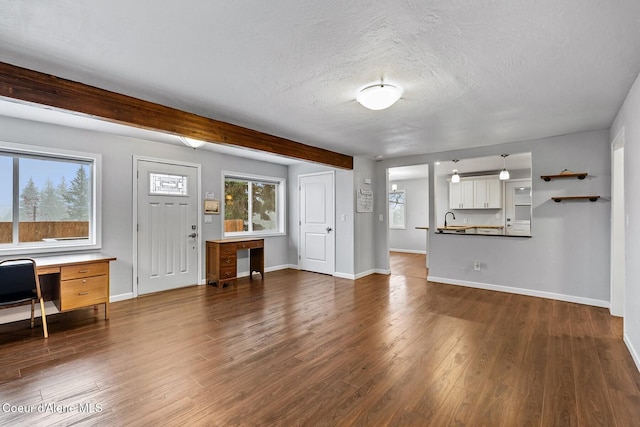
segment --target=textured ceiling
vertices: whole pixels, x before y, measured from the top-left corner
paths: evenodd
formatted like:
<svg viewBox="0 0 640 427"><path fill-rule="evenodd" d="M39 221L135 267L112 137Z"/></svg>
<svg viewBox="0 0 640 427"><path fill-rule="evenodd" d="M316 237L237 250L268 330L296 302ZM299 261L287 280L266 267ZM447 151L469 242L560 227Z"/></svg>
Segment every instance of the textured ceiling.
<svg viewBox="0 0 640 427"><path fill-rule="evenodd" d="M397 157L608 128L640 70L640 0L604 0L394 1L222 1L82 0L32 1L0 0L0 61L22 66L350 155ZM356 90L382 79L403 87L404 97L387 111L367 111L355 101Z"/></svg>

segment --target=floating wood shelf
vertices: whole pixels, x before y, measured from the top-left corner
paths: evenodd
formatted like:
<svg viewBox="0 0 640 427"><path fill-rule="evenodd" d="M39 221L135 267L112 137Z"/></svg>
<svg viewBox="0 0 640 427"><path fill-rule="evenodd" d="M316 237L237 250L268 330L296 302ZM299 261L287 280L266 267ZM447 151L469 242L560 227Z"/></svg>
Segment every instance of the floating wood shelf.
<svg viewBox="0 0 640 427"><path fill-rule="evenodd" d="M585 179L588 174L587 172L583 173L582 172L578 173L561 174L553 175L544 175L540 178L547 182L551 181L553 179L574 178L581 180Z"/></svg>
<svg viewBox="0 0 640 427"><path fill-rule="evenodd" d="M588 200L592 202L598 201L597 200L601 197L599 196L560 196L556 197L551 197L552 200L556 202L560 202L564 200Z"/></svg>

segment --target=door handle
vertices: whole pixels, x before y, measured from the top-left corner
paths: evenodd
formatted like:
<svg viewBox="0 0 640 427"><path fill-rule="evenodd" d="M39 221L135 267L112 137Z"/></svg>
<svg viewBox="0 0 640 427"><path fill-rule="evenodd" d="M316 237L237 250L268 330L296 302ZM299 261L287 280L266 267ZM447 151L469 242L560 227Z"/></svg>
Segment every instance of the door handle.
<svg viewBox="0 0 640 427"><path fill-rule="evenodd" d="M191 238L195 238L197 237L197 233L192 233L187 236Z"/></svg>
<svg viewBox="0 0 640 427"><path fill-rule="evenodd" d="M327 233L331 232L332 230L332 228L331 227L327 227L326 229Z"/></svg>

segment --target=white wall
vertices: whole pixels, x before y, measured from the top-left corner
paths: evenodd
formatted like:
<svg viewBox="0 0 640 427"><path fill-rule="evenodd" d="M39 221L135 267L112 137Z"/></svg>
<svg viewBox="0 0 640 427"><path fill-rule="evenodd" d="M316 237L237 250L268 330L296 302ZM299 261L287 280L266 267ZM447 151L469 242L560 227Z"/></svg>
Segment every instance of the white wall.
<svg viewBox="0 0 640 427"><path fill-rule="evenodd" d="M496 155L505 152L532 152L532 179L533 202L532 237L476 236L434 234L436 217L430 215L429 277L433 280L513 291L603 306L609 306L610 155L607 130L573 134L531 141L384 161L379 163L376 170L376 177L383 177L386 168L460 158ZM589 172L587 180L560 180L546 183L540 179L540 175L558 173L565 169ZM597 202L573 202L555 203L549 199L554 195L583 195L597 194L603 197ZM388 268L388 259L385 253L387 242L381 242L377 245L375 257L378 269ZM474 260L482 263L481 271L473 271ZM384 236L384 226L378 225L376 235ZM435 195L430 195L430 206L433 213ZM384 194L385 188L376 188L376 194ZM433 181L434 168L430 166L430 180Z"/></svg>
<svg viewBox="0 0 640 427"><path fill-rule="evenodd" d="M633 356L637 366L640 370L640 264L636 261L640 259L640 194L635 186L640 180L640 170L635 166L640 164L640 75L636 80L620 110L610 130L609 139L612 143L619 132L624 129L625 140L624 165L626 232L626 276L624 318L624 339Z"/></svg>
<svg viewBox="0 0 640 427"><path fill-rule="evenodd" d="M410 252L426 253L426 230L416 230L415 227L420 226L428 226L428 215L429 181L426 177L421 179L399 180L389 181L389 189L393 183L397 185L397 190L406 190L406 208L405 206L406 217L405 221L406 225L406 229L389 229L389 249Z"/></svg>
<svg viewBox="0 0 640 427"><path fill-rule="evenodd" d="M217 199L223 192L221 172L223 170L286 178L288 170L286 166L224 155L200 149L194 150L187 147L154 142L66 127L33 122L0 116L0 146L2 141L102 154L103 163L102 180L102 209L103 215L102 232L103 252L118 258L111 265L111 297L129 298L133 290L133 264L132 175L134 155L188 162L202 165L202 199L207 191L215 192ZM265 239L265 269L276 269L288 265L287 236L279 237L269 237ZM204 241L220 238L222 233L222 216L214 216L214 223L200 225L203 243L201 253L204 260ZM247 255L239 252L238 269L241 273L249 270ZM205 274L203 261L201 280Z"/></svg>
<svg viewBox="0 0 640 427"><path fill-rule="evenodd" d="M378 236L373 233L374 225L377 221L374 208L374 213L355 212L354 217L354 225L355 277L357 278L374 272L375 266L373 255L377 242ZM351 201L355 205L356 190L360 188L373 190L378 185L383 184L383 189L386 184L386 176L383 182L376 182L374 178L375 169L374 162L361 158L354 158L354 183L351 189ZM386 197L386 192L376 194L374 190L374 206L377 200L385 203ZM365 184L365 179L371 179L373 184ZM386 213L382 219L386 222Z"/></svg>

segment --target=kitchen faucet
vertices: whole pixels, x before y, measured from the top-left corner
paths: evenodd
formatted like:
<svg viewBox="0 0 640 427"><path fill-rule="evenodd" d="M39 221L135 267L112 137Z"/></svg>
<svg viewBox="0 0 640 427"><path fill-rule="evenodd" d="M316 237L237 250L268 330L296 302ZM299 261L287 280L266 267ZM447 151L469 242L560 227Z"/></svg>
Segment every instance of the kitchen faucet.
<svg viewBox="0 0 640 427"><path fill-rule="evenodd" d="M444 224L445 229L447 226L447 215L450 214L451 214L454 220L456 219L454 213L450 211L449 211L445 213Z"/></svg>

